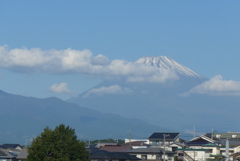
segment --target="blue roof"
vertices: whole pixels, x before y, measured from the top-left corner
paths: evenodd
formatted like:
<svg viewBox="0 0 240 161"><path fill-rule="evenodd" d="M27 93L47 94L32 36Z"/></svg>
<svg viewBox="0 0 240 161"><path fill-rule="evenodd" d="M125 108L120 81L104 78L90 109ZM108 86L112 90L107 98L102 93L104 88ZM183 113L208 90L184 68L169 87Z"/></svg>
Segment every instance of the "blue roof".
<svg viewBox="0 0 240 161"><path fill-rule="evenodd" d="M206 145L212 143L202 138L200 138L198 139L187 142L187 145L190 146L201 146Z"/></svg>

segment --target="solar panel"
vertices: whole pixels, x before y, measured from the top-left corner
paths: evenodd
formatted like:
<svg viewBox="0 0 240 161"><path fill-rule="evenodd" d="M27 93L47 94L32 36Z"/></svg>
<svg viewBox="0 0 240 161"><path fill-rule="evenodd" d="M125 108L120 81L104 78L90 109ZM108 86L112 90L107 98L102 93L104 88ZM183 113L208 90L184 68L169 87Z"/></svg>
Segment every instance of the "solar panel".
<svg viewBox="0 0 240 161"><path fill-rule="evenodd" d="M180 133L176 133L166 132L157 132L153 133L148 139L151 140L164 140L164 136L165 136L165 140L173 140L177 138Z"/></svg>

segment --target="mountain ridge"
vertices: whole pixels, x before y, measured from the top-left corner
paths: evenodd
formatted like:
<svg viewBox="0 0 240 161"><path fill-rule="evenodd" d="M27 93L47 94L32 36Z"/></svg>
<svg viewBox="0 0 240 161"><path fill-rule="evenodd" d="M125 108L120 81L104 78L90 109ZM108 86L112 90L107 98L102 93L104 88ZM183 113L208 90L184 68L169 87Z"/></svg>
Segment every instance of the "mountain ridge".
<svg viewBox="0 0 240 161"><path fill-rule="evenodd" d="M119 138L125 138L130 131L131 131L133 135L137 135L142 137L146 137L154 131L159 131L167 129L159 126L152 125L141 120L136 119L132 119L126 118L116 114L112 114L99 112L95 110L82 107L73 103L70 103L54 97L41 99L32 97L26 97L19 95L15 95L0 91L0 108L1 112L0 114L1 120L0 125L1 129L0 134L1 142L6 143L15 143L24 144L24 141L29 139L40 134L46 126L53 128L58 125L62 123L71 127L74 128L79 139L85 139L90 136L93 139Z"/></svg>

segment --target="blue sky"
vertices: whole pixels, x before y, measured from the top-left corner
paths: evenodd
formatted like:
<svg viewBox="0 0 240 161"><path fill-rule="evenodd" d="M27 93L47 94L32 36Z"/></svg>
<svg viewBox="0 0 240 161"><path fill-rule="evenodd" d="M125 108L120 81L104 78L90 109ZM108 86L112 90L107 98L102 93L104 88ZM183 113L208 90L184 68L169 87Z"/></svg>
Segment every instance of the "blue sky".
<svg viewBox="0 0 240 161"><path fill-rule="evenodd" d="M52 96L59 97L65 99L80 93L92 87L104 79L109 71L99 71L100 69L91 68L91 71L87 70L89 66L71 66L68 64L79 63L76 61L96 60L98 65L103 63L107 63L118 60L129 62L133 62L146 55L155 56L165 55L206 77L216 79L215 75L222 75L216 77L227 81L232 80L237 86L240 79L239 70L240 36L240 2L236 0L231 1L213 0L192 1L188 0L181 1L177 0L170 1L156 0L133 0L129 1L123 0L104 0L100 1L94 0L87 0L83 1L79 0L65 1L61 0L43 1L24 0L22 1L12 0L7 1L0 1L0 24L1 28L0 33L0 77L0 89L10 93L42 98ZM65 57L70 58L66 62L64 67L58 65L54 66L56 57L62 61L66 53ZM87 57L80 57L72 62L71 56L75 57L73 53L83 54ZM122 74L114 70L110 75L118 76ZM125 64L120 61L116 63ZM58 89L62 89L62 91L57 92Z"/></svg>

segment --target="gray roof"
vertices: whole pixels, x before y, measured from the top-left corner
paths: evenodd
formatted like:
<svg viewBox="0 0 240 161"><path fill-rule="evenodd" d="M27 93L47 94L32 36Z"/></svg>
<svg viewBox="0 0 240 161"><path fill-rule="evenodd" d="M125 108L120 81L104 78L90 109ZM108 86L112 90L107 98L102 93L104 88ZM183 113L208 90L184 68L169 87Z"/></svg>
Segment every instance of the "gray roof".
<svg viewBox="0 0 240 161"><path fill-rule="evenodd" d="M5 159L16 158L16 154L12 153L8 153L10 152L4 149L0 149L0 159Z"/></svg>
<svg viewBox="0 0 240 161"><path fill-rule="evenodd" d="M129 150L128 153L132 153L145 154L163 154L164 149L162 148L153 148L149 147L151 148L140 148ZM166 154L174 154L174 152L166 150L166 152L165 150Z"/></svg>
<svg viewBox="0 0 240 161"><path fill-rule="evenodd" d="M27 149L25 147L19 154L17 157L17 159L26 159L28 155Z"/></svg>

